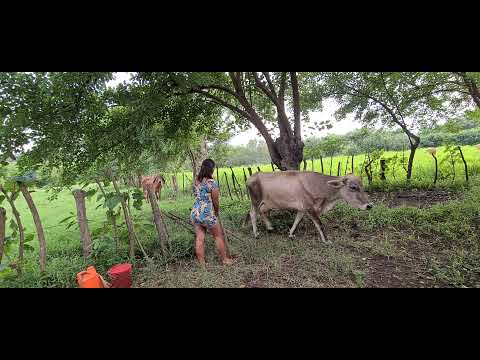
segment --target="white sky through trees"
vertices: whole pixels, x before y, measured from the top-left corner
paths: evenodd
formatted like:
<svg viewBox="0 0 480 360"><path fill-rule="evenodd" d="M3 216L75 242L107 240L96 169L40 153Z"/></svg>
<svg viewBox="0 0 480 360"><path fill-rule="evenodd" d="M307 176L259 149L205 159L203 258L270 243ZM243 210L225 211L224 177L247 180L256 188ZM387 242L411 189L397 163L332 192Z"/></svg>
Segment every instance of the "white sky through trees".
<svg viewBox="0 0 480 360"><path fill-rule="evenodd" d="M344 120L339 122L334 120L334 113L338 107L337 103L333 100L329 99L323 102L323 111L311 112L310 117L311 123L316 122L331 120L332 128L323 130L310 130L304 125L302 132L303 139L313 136L321 137L330 134L344 134L348 132L361 127L361 124L353 121L353 115ZM262 137L258 135L258 131L252 127L250 130L235 135L229 142L233 145L246 145L248 141L255 138L264 140ZM114 74L115 78L109 84L110 86L114 86L130 79L132 72L118 72Z"/></svg>

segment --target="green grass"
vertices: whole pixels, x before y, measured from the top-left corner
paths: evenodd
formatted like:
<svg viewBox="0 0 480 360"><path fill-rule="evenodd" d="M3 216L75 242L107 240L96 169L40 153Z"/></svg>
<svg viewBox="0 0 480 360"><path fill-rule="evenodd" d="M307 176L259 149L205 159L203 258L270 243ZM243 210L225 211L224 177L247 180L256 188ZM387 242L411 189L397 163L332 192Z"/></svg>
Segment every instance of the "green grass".
<svg viewBox="0 0 480 360"><path fill-rule="evenodd" d="M335 244L329 248L318 241L314 227L307 219L299 225L296 240L287 239L288 229L293 221L293 216L286 213L273 213L272 220L276 231L268 234L260 223L261 238L253 240L250 228L242 229L240 225L249 207L248 199L229 199L222 181L222 222L245 240L229 239L233 254L237 256L237 264L228 268L219 265L211 238L207 243L208 268L205 272L196 268L194 260L193 234L167 219L167 225L171 241L171 250L165 257L158 253L149 205L144 203L142 210L132 209L139 238L154 261L150 264L140 260L135 263L135 286L196 287L352 287L377 286L375 279L385 279L379 272L385 264L389 264L385 271L402 279L400 286L480 286L480 177L478 171L480 153L475 147L463 147L471 172L470 186L465 186L462 164L458 164L456 183L447 178L437 184L438 188L448 187L459 191L464 195L462 199L425 208L405 207L391 208L381 203L368 213L341 204L323 217L327 234ZM120 230L120 248L117 252L113 242L101 237L95 241L94 255L85 263L82 257L79 232L76 226L68 229L60 221L76 211L73 197L69 191L62 191L55 200L49 200L50 194L43 190L37 190L32 195L40 213L47 239L47 273L41 277L38 268L38 247L36 236L32 243L34 251L26 253L24 275L18 280L13 272L0 276L0 287L76 287L75 274L92 264L103 274L114 264L128 260L127 232L123 224ZM187 190L174 199L170 188L163 190L160 206L164 211L173 211L187 220L193 200ZM423 149L419 149L415 160L413 187L430 188L434 161ZM90 229L104 235L112 234L106 220L104 208L98 208L94 197L86 202ZM21 196L16 202L28 234L34 234L33 220L25 202ZM384 184L377 179L369 190L378 189L397 190L405 187L404 181L392 182L387 172L388 181ZM235 172L243 187L243 168L234 168ZM12 218L8 204L4 202L8 219ZM262 165L261 171L271 171L271 165ZM360 230L357 235L351 228L356 223ZM314 170L320 169L318 160L314 162Z"/></svg>
<svg viewBox="0 0 480 360"><path fill-rule="evenodd" d="M409 187L423 188L432 186L434 177L434 160L425 148L419 148L416 152L414 162L412 179ZM455 162L455 181L453 177L453 170L450 162L441 162L448 155L444 147L437 147L437 157L439 165L439 176L436 187L444 187L448 188L461 186L465 183L464 166L460 159ZM373 170L373 186L388 190L406 186L406 172L399 164L394 167L387 168L386 175L388 181L382 182L379 178L380 167L378 161L372 164ZM469 177L480 175L480 151L473 146L461 146L468 166ZM333 156L331 174L336 177L339 163L340 163L341 175L345 174L347 160L348 160L347 173L352 172L351 165L351 156ZM225 173L227 176L232 196L236 196L232 181L230 168L219 168L218 173L220 185L224 186L227 192ZM362 165L365 160L365 154L361 154L354 157L354 174L362 177L364 184L367 184L367 178ZM188 190L188 184L191 183L192 173L186 171L177 173L179 186ZM244 187L245 182L244 171L248 178L248 166L232 168L238 182ZM272 164L252 164L252 173L258 172L257 167L263 172L272 172ZM402 151L396 152L391 151L383 153L382 158L387 160L396 155L401 159L403 155ZM330 158L323 158L324 174L330 175ZM313 171L321 172L321 162L316 158L313 162ZM312 171L312 160L307 158L307 171ZM409 151L405 150L405 161L408 161ZM167 174L166 178L170 181L172 174ZM166 185L170 188L170 182ZM217 177L216 171L213 176ZM300 168L303 170L303 163Z"/></svg>

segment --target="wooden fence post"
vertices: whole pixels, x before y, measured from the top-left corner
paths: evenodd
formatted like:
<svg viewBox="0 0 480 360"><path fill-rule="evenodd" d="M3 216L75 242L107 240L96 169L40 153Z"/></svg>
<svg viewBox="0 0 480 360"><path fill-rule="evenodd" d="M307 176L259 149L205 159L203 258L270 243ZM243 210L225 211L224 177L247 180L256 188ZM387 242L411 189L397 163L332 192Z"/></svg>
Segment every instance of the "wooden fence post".
<svg viewBox="0 0 480 360"><path fill-rule="evenodd" d="M232 201L233 199L230 188L227 175L225 171L224 173L224 175L226 182L227 186L229 195L231 199Z"/></svg>
<svg viewBox="0 0 480 360"><path fill-rule="evenodd" d="M0 264L2 259L3 255L5 239L6 235L6 210L2 207L0 207Z"/></svg>
<svg viewBox="0 0 480 360"><path fill-rule="evenodd" d="M321 169L321 173L324 174L324 170L323 159L321 155L320 157Z"/></svg>
<svg viewBox="0 0 480 360"><path fill-rule="evenodd" d="M79 225L82 247L84 261L91 255L92 249L92 241L88 225L88 220L86 214L86 209L85 202L86 192L82 190L78 189L72 192L75 200L77 212L77 220Z"/></svg>
<svg viewBox="0 0 480 360"><path fill-rule="evenodd" d="M247 169L249 173L249 176L252 176L252 171L251 167L248 167Z"/></svg>
<svg viewBox="0 0 480 360"><path fill-rule="evenodd" d="M380 173L380 177L382 181L385 181L386 179L385 175L386 167L386 161L385 159L381 159L380 162L380 169L381 169Z"/></svg>
<svg viewBox="0 0 480 360"><path fill-rule="evenodd" d="M465 159L462 151L460 146L457 146L458 149L460 153L462 160L464 164L465 175L466 181L467 182L469 181L468 172L468 170L467 163Z"/></svg>

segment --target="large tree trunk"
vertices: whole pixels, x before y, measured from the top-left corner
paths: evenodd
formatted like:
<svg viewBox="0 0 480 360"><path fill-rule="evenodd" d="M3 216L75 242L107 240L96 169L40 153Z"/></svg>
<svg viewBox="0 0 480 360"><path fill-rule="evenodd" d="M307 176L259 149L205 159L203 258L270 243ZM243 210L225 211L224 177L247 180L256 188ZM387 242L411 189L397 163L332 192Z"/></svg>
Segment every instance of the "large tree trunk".
<svg viewBox="0 0 480 360"><path fill-rule="evenodd" d="M25 199L30 210L34 221L39 242L39 255L40 269L43 273L46 269L46 242L43 228L39 214L32 197L28 189L24 184L20 184L20 190Z"/></svg>
<svg viewBox="0 0 480 360"><path fill-rule="evenodd" d="M304 144L302 141L295 138L280 137L275 140L274 145L276 150L273 154L270 152L271 157L274 164L282 170L299 170L301 164L303 160L303 152Z"/></svg>
<svg viewBox="0 0 480 360"><path fill-rule="evenodd" d="M466 72L459 72L461 73L457 73L462 77L464 83L467 88L470 95L477 106L480 110L480 90L476 81L468 76Z"/></svg>
<svg viewBox="0 0 480 360"><path fill-rule="evenodd" d="M121 204L121 205L124 215L125 220L127 227L129 239L129 255L131 259L133 259L135 255L135 242L138 241L134 229L133 223L131 219L127 205L125 200L122 199ZM116 192L117 195L122 196L123 196L120 192L115 177L112 176L112 183Z"/></svg>
<svg viewBox="0 0 480 360"><path fill-rule="evenodd" d="M86 209L85 202L86 192L82 190L78 189L72 192L75 199L77 211L77 218L79 226L81 238L84 261L91 255L92 247L92 241L89 230L88 224L88 220L86 214Z"/></svg>
<svg viewBox="0 0 480 360"><path fill-rule="evenodd" d="M6 210L2 207L0 207L0 265L2 260L3 256L5 240L6 230Z"/></svg>
<svg viewBox="0 0 480 360"><path fill-rule="evenodd" d="M16 221L19 233L19 251L17 268L17 272L19 276L21 276L23 267L24 248L25 238L25 230L21 221L20 213L18 211L15 205L13 195L10 197L5 189L0 186L0 190L4 195L9 203ZM1 263L1 258L0 261Z"/></svg>
<svg viewBox="0 0 480 360"><path fill-rule="evenodd" d="M166 244L168 240L168 236L165 224L161 215L161 213L157 203L155 195L151 188L147 189L149 199L151 204L154 221L159 238L160 245L163 253L166 249Z"/></svg>

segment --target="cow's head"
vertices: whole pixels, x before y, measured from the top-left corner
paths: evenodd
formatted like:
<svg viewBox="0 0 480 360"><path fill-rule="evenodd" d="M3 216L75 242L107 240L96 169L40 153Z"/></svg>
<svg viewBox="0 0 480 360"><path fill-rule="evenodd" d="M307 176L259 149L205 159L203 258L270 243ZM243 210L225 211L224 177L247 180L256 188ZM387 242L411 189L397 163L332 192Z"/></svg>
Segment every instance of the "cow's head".
<svg viewBox="0 0 480 360"><path fill-rule="evenodd" d="M328 185L333 188L337 189L339 193L341 198L354 207L364 210L368 210L372 208L372 204L370 202L367 194L364 190L362 184L361 179L351 174L347 175L336 180L328 181Z"/></svg>

